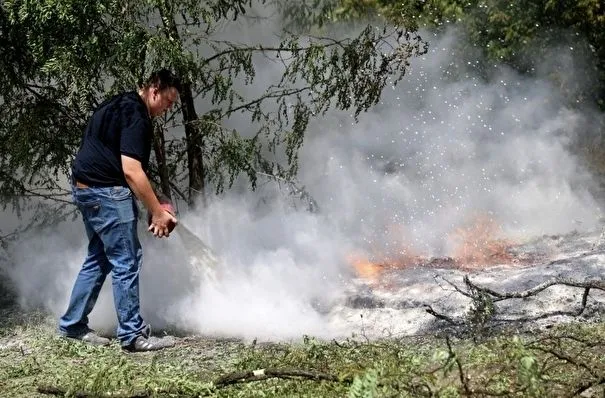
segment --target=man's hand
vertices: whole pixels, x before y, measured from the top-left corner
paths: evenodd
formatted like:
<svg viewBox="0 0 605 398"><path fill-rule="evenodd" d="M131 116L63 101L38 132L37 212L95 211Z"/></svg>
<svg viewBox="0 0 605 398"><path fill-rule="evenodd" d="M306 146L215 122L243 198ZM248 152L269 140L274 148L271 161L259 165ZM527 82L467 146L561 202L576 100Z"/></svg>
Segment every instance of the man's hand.
<svg viewBox="0 0 605 398"><path fill-rule="evenodd" d="M164 237L168 237L172 231L176 226L178 222L176 218L169 212L163 209L156 213L152 213L151 218L151 222L149 226L148 231L152 232L154 236L161 238Z"/></svg>
<svg viewBox="0 0 605 398"><path fill-rule="evenodd" d="M155 237L168 237L170 233L176 225L177 221L173 214L166 210L157 198L145 173L142 168L141 164L138 160L122 155L121 158L123 171L127 182L137 197L143 202L150 213L151 217L148 230L153 233Z"/></svg>

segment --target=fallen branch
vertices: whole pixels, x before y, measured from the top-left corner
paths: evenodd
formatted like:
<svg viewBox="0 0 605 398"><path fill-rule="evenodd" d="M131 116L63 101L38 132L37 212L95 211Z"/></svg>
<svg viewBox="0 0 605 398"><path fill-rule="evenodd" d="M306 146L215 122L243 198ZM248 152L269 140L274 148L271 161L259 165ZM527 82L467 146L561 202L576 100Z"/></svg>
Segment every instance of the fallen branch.
<svg viewBox="0 0 605 398"><path fill-rule="evenodd" d="M556 278L552 280L544 282L528 290L515 292L500 292L486 287L480 286L470 280L469 276L465 275L463 280L468 290L466 291L447 279L442 277L443 280L453 287L455 291L471 299L474 305L467 316L459 319L445 315L436 311L429 305L425 305L426 312L439 319L444 320L453 325L457 326L461 326L469 324L476 326L494 322L529 322L556 316L569 316L576 317L582 315L586 309L590 289L605 290L605 281L597 280L578 281L565 278ZM497 312L494 303L510 299L524 299L538 294L548 288L556 285L562 285L572 287L578 287L584 289L581 301L581 306L576 310L568 311L558 310L534 316L496 317L492 316ZM469 319L469 315L475 314L480 316L479 320Z"/></svg>
<svg viewBox="0 0 605 398"><path fill-rule="evenodd" d="M229 373L218 378L214 383L218 387L239 383L251 382L263 380L271 378L295 378L299 377L304 379L332 381L336 382L341 381L348 381L346 380L341 380L336 376L321 372L315 371L286 368L280 369L270 368L251 371L245 371Z"/></svg>
<svg viewBox="0 0 605 398"><path fill-rule="evenodd" d="M101 397L122 398L146 398L154 396L157 396L158 392L141 392L130 394L119 394L109 393L105 394L93 393L88 393L83 391L69 392L68 390L58 387L47 385L40 385L37 387L37 391L42 394L58 396L66 396L69 394L70 397L81 398L97 398Z"/></svg>
<svg viewBox="0 0 605 398"><path fill-rule="evenodd" d="M251 371L245 371L229 373L218 378L213 384L218 388L239 383L244 383L265 380L271 378L291 379L298 378L308 379L318 381L329 381L350 384L354 381L352 377L340 378L333 375L318 371L287 368L267 368ZM404 388L407 392L414 392L414 396L433 396L426 394L426 390L431 391L430 387L425 384L411 384L405 383L400 386L399 382L385 384L380 382L376 383L378 387L389 387L397 390L397 396L401 396L400 388Z"/></svg>
<svg viewBox="0 0 605 398"><path fill-rule="evenodd" d="M534 295L554 285L563 285L573 287L578 287L588 289L592 289L592 288L605 291L605 281L601 280L576 281L568 278L556 278L552 280L544 282L535 287L525 291L517 292L501 293L486 287L481 287L471 282L467 274L465 275L464 282L469 286L481 292L486 293L495 297L494 301L501 301L506 299L519 298L526 298ZM585 298L589 294L585 291Z"/></svg>
<svg viewBox="0 0 605 398"><path fill-rule="evenodd" d="M540 315L532 316L519 316L515 318L510 317L508 318L494 318L493 321L496 322L522 322L531 322L552 317L557 316L568 316L575 317L579 316L583 313L585 306L575 311L564 311L560 310L544 313Z"/></svg>
<svg viewBox="0 0 605 398"><path fill-rule="evenodd" d="M601 347L605 345L605 340L585 340L573 335L565 333L563 334L559 334L555 336L551 336L549 335L545 337L534 340L531 345L528 346L528 348L532 348L532 346L541 343L547 343L555 340L556 342L564 340L570 340L573 342L581 344L588 348Z"/></svg>
<svg viewBox="0 0 605 398"><path fill-rule="evenodd" d="M555 316L569 316L576 317L582 315L586 307L589 294L590 288L586 288L584 291L581 303L581 307L575 311L561 311L563 310L554 311L531 317L502 318L494 318L494 321L499 322L530 322Z"/></svg>
<svg viewBox="0 0 605 398"><path fill-rule="evenodd" d="M444 277L442 276L438 276L442 279L455 289L454 290L463 295L467 297L472 298L472 294L469 293L465 291L460 288L455 284ZM439 275L435 275L435 280L437 280L437 276Z"/></svg>
<svg viewBox="0 0 605 398"><path fill-rule="evenodd" d="M533 349L540 351L544 353L549 354L561 361L566 362L578 368L584 369L587 372L595 379L600 379L601 375L600 377L598 370L593 369L593 367L587 364L580 362L578 357L574 357L566 354L567 353L550 348L540 347L538 346Z"/></svg>
<svg viewBox="0 0 605 398"><path fill-rule="evenodd" d="M582 385L578 386L577 390L573 392L570 396L571 397L575 397L579 396L586 391L592 388L594 388L605 384L605 377L600 377L599 379L581 384Z"/></svg>
<svg viewBox="0 0 605 398"><path fill-rule="evenodd" d="M565 334L561 335L549 336L536 340L526 345L528 349L546 354L555 360L561 363L571 365L573 369L570 373L585 372L581 375L579 383L572 385L566 385L570 389L567 397L571 397L588 396L584 393L591 389L596 389L600 386L605 385L605 381L604 370L599 353L601 352L605 342L599 334L595 341L595 336L587 336L586 340L577 337L572 335ZM567 343L578 343L580 347L576 345L566 347ZM580 349L571 351L572 348ZM589 395L593 396L596 392Z"/></svg>
<svg viewBox="0 0 605 398"><path fill-rule="evenodd" d="M455 320L455 319L446 315L437 312L429 305L425 305L425 311L430 314L439 319L444 320L451 324L456 325L461 325L464 323L461 321Z"/></svg>

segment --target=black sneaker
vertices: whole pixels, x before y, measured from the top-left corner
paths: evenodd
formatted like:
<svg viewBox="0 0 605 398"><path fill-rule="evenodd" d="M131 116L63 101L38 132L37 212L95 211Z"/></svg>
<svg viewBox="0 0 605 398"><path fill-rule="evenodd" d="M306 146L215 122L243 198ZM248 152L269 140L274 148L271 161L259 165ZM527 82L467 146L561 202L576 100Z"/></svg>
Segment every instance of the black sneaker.
<svg viewBox="0 0 605 398"><path fill-rule="evenodd" d="M100 336L93 330L88 330L88 331L80 335L75 336L63 335L67 338L81 341L92 345L99 346L106 346L110 344L110 339Z"/></svg>
<svg viewBox="0 0 605 398"><path fill-rule="evenodd" d="M167 348L173 347L175 343L174 339L169 336L161 338L153 337L148 337L141 335L136 338L133 343L129 345L124 347L125 350L132 352L138 352L155 351Z"/></svg>

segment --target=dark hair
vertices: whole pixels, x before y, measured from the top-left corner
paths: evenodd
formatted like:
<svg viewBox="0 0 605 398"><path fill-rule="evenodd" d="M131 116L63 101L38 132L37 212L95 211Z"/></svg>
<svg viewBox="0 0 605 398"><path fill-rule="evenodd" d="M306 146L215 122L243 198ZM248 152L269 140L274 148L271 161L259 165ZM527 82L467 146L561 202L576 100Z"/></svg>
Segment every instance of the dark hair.
<svg viewBox="0 0 605 398"><path fill-rule="evenodd" d="M153 72L145 82L139 85L144 88L148 88L153 86L158 88L160 91L170 87L174 87L177 91L181 92L181 82L180 78L176 76L173 72L169 70L164 68Z"/></svg>

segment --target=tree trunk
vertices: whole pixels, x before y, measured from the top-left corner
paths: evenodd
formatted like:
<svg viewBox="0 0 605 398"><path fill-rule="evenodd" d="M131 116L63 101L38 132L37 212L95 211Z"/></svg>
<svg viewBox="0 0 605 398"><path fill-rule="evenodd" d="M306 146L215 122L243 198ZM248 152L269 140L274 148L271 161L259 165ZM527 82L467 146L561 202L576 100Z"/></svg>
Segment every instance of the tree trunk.
<svg viewBox="0 0 605 398"><path fill-rule="evenodd" d="M163 128L157 124L154 126L153 147L158 168L158 173L160 181L160 188L162 193L172 200L169 171L165 151L165 138Z"/></svg>
<svg viewBox="0 0 605 398"><path fill-rule="evenodd" d="M195 206L194 199L198 194L203 204L205 204L205 173L203 159L203 137L197 124L198 118L195 108L194 102L194 98L190 82L183 82L180 94L183 118L185 129L187 151L189 180L188 193L188 205ZM166 29L166 34L170 40L178 45L181 45L181 39L170 7L168 3L164 1L159 8L160 13L163 24Z"/></svg>
<svg viewBox="0 0 605 398"><path fill-rule="evenodd" d="M198 119L195 109L191 87L190 83L185 83L182 87L182 91L180 95L182 106L182 110L185 129L187 149L189 180L189 188L188 197L190 206L194 204L193 198L199 194L203 204L205 199L205 180L204 182L205 172L203 158L203 138L196 123Z"/></svg>

